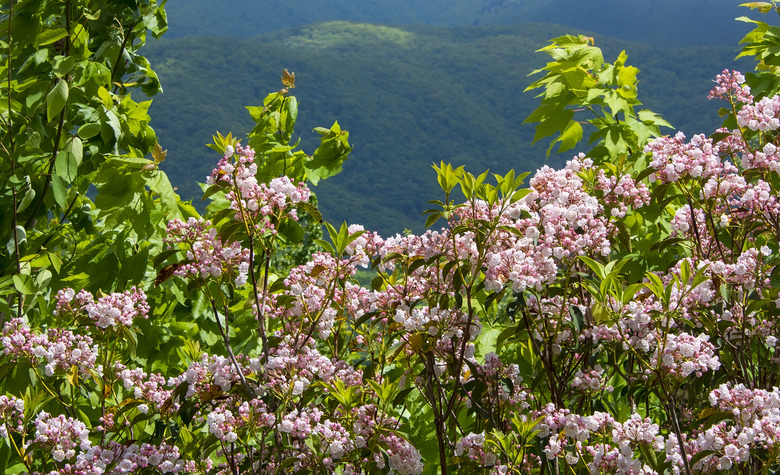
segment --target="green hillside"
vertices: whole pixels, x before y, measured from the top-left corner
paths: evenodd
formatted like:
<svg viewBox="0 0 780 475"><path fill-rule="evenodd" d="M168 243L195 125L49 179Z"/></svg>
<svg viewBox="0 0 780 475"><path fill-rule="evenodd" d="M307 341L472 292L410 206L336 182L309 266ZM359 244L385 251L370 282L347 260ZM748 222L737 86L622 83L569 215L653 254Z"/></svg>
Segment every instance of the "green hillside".
<svg viewBox="0 0 780 475"><path fill-rule="evenodd" d="M316 187L323 213L329 220L361 223L385 234L399 232L411 222L422 228L421 203L440 196L430 196L436 180L430 164L445 160L478 171L488 168L495 172L535 170L545 161L545 144L529 147L534 127L520 124L535 106L534 95L521 93L531 80L528 73L544 64L545 56L532 52L572 29L548 24L468 28L422 26L392 27L342 22L333 22L276 32L253 39L190 37L159 41L146 49L166 91L155 98L151 112L162 146L170 151L164 167L184 198L200 197L194 181L203 181L218 157L204 145L215 131L245 133L252 123L242 106L259 104L267 92L280 89L280 73L285 67L296 73L300 108L298 128L304 150L311 152L315 139L314 126L329 126L336 120L349 132L354 151L341 174ZM627 49L630 63L640 68L640 96L646 107L661 114L676 126L691 133L715 128L717 106L705 100L715 74L732 65L735 47L661 49L596 37L610 62L621 49ZM550 158L552 164L571 157Z"/></svg>
<svg viewBox="0 0 780 475"><path fill-rule="evenodd" d="M171 23L170 37L205 35L249 38L259 34L308 24L338 20L388 24L415 24L449 26L492 26L536 22L552 23L598 32L605 35L658 46L693 45L735 45L748 29L735 25L732 18L745 14L745 9L738 6L740 2L729 0L516 0L290 0L283 2L268 0L169 0L166 6Z"/></svg>

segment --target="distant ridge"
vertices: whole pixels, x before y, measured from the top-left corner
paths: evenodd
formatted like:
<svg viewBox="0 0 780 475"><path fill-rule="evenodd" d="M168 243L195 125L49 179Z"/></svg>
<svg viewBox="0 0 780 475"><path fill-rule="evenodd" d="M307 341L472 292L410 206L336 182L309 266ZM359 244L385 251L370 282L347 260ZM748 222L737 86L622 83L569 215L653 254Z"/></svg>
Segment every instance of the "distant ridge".
<svg viewBox="0 0 780 475"><path fill-rule="evenodd" d="M381 24L413 24L447 26L489 26L536 22L556 23L572 28L598 32L606 36L658 46L691 46L734 45L749 28L734 23L734 17L746 14L747 9L738 7L740 2L729 0L451 0L288 0L281 2L273 0L172 0L167 3L171 28L168 37L200 35L248 38L260 34L313 23L340 20Z"/></svg>
<svg viewBox="0 0 780 475"><path fill-rule="evenodd" d="M355 149L342 174L324 181L316 189L325 218L335 222L361 223L384 234L393 234L412 224L416 232L422 228L422 213L428 200L441 198L430 165L442 160L465 165L472 171L533 171L546 162L557 166L571 154L545 160L545 144L530 147L534 128L521 123L537 104L532 94L521 93L532 79L526 76L545 62L547 56L533 52L558 35L577 32L571 28L547 24L483 27L400 26L392 27L339 21L297 27L248 39L205 37L187 37L153 42L146 51L166 91L154 98L151 114L160 142L170 151L164 166L183 196L199 202L200 190L194 183L204 181L218 157L204 145L215 131L244 134L252 124L243 106L259 104L266 93L280 89L280 73L285 67L296 73L300 115L298 126L305 152L313 152L316 126L329 126L336 120L348 131ZM640 68L639 98L648 107L688 133L715 130L718 105L705 100L715 74L732 65L736 46L663 49L597 36L608 62L622 49L628 50L629 63Z"/></svg>

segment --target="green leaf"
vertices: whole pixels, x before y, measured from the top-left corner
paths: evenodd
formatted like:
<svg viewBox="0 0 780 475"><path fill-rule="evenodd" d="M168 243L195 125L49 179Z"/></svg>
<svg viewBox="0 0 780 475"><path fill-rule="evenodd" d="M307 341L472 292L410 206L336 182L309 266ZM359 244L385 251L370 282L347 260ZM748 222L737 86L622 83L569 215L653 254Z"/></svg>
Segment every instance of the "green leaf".
<svg viewBox="0 0 780 475"><path fill-rule="evenodd" d="M342 164L347 158L352 149L348 141L349 133L341 130L337 121L329 130L320 128L314 130L322 135L320 145L315 151L311 158L304 161L304 167L307 173L308 179L315 185L322 179L335 175L342 170Z"/></svg>
<svg viewBox="0 0 780 475"><path fill-rule="evenodd" d="M596 275L602 280L607 276L607 272L604 266L591 258L584 256L578 256L578 258L591 268Z"/></svg>
<svg viewBox="0 0 780 475"><path fill-rule="evenodd" d="M558 140L560 141L560 146L557 152L565 152L574 148L582 138L583 134L583 128L579 122L572 120L569 123L562 132Z"/></svg>
<svg viewBox="0 0 780 475"><path fill-rule="evenodd" d="M323 217L319 210L314 206L306 202L302 202L298 204L302 208L317 222L321 224L324 222Z"/></svg>
<svg viewBox="0 0 780 475"><path fill-rule="evenodd" d="M410 387L402 390L397 394L393 400L393 405L397 407L403 405L406 400L407 396L416 388L414 387Z"/></svg>
<svg viewBox="0 0 780 475"><path fill-rule="evenodd" d="M101 128L100 124L96 123L88 123L80 126L77 132L80 138L87 139L92 138L100 133Z"/></svg>
<svg viewBox="0 0 780 475"><path fill-rule="evenodd" d="M23 473L27 471L27 467L22 461L11 466L6 468L3 473L7 475L14 475Z"/></svg>
<svg viewBox="0 0 780 475"><path fill-rule="evenodd" d="M83 156L83 146L82 142L80 138L74 135L67 144L64 149L65 150L72 154L75 161L77 167L81 164Z"/></svg>
<svg viewBox="0 0 780 475"><path fill-rule="evenodd" d="M570 314L574 328L579 335L584 327L584 316L580 308L575 305L570 305L569 310Z"/></svg>
<svg viewBox="0 0 780 475"><path fill-rule="evenodd" d="M285 243L292 244L296 244L302 241L304 237L304 230L297 221L290 219L285 219L280 224L278 231L278 235L283 238Z"/></svg>
<svg viewBox="0 0 780 475"><path fill-rule="evenodd" d="M50 29L42 32L36 37L35 42L36 47L40 47L46 45L51 44L59 40L68 36L68 31L64 28L60 27L58 28Z"/></svg>
<svg viewBox="0 0 780 475"><path fill-rule="evenodd" d="M55 75L60 78L64 77L72 71L76 63L76 59L71 56L57 56L54 60L52 67L52 69Z"/></svg>
<svg viewBox="0 0 780 475"><path fill-rule="evenodd" d="M35 189L31 188L26 191L18 205L17 210L17 214L25 210L32 202L36 194Z"/></svg>
<svg viewBox="0 0 780 475"><path fill-rule="evenodd" d="M52 178L52 183L51 181L53 195L56 203L61 209L65 210L67 205L67 201L68 189L67 191L68 184L63 178L55 174Z"/></svg>
<svg viewBox="0 0 780 475"><path fill-rule="evenodd" d="M76 157L73 153L62 149L57 155L55 162L55 174L60 177L68 183L72 183L77 176L78 164Z"/></svg>
<svg viewBox="0 0 780 475"><path fill-rule="evenodd" d="M16 230L16 242L20 247L26 240L26 231L23 226L17 225ZM9 255L15 255L15 242L12 235L6 244L6 249Z"/></svg>
<svg viewBox="0 0 780 475"><path fill-rule="evenodd" d="M30 275L22 274L15 274L13 277L14 286L18 292L26 295L30 295L35 293L33 285L33 280Z"/></svg>
<svg viewBox="0 0 780 475"><path fill-rule="evenodd" d="M50 121L60 113L66 105L68 97L68 87L67 82L63 80L59 80L52 90L48 94L46 98L47 110L47 120Z"/></svg>

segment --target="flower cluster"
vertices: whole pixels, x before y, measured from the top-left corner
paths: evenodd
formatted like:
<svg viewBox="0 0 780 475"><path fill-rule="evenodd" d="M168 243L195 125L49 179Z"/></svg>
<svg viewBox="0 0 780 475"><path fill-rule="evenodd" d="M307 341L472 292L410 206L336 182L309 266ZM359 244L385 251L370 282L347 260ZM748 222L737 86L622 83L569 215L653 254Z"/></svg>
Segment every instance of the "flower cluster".
<svg viewBox="0 0 780 475"><path fill-rule="evenodd" d="M486 257L487 265L485 283L487 290L498 291L508 282L516 293L528 289L541 289L543 285L554 281L557 275L559 262L564 259L584 255L606 256L611 250L610 238L615 232L614 226L604 214L604 207L597 197L589 193L579 172L592 168L592 161L581 155L569 161L564 169L558 171L544 165L530 181L530 192L521 200L505 208L499 220L501 224L515 228L516 232L503 236L492 245ZM627 206L640 207L647 201L646 191L629 177L616 180L613 187L612 179L604 176L600 187L609 195L614 215L619 215L627 210Z"/></svg>
<svg viewBox="0 0 780 475"><path fill-rule="evenodd" d="M0 395L0 438L5 438L9 437L9 431L20 433L24 433L24 400L11 396Z"/></svg>
<svg viewBox="0 0 780 475"><path fill-rule="evenodd" d="M709 92L708 99L719 99L731 102L746 103L753 103L753 97L750 92L750 87L745 84L745 79L744 75L737 71L733 71L726 69L722 73L717 75L715 80L716 86Z"/></svg>
<svg viewBox="0 0 780 475"><path fill-rule="evenodd" d="M4 354L10 356L11 361L25 360L36 366L41 363L45 364L45 373L48 377L58 372L65 372L75 366L82 375L87 374L90 369L94 369L98 351L97 345L93 345L93 341L90 336L75 334L70 331L57 328L51 330L46 334L34 334L25 319L15 318L10 320L5 324L0 341L2 345Z"/></svg>
<svg viewBox="0 0 780 475"><path fill-rule="evenodd" d="M599 169L597 172L595 189L602 191L603 195L602 199L604 204L610 208L610 215L616 217L621 218L625 217L629 210L629 208L638 209L650 203L650 196L648 188L644 183L638 182L629 175L616 176L614 175L608 176L603 169Z"/></svg>
<svg viewBox="0 0 780 475"><path fill-rule="evenodd" d="M95 300L92 294L84 290L77 294L69 287L57 292L57 303L54 311L54 315L78 314L84 311L88 316L99 328L104 329L121 325L126 327L131 326L135 318L146 318L149 311L149 306L147 302L145 293L141 290L134 287L131 290L119 293L113 293Z"/></svg>
<svg viewBox="0 0 780 475"><path fill-rule="evenodd" d="M721 420L685 441L685 449L689 458L702 452L693 468L698 471L706 473L731 469L733 466L743 464L751 459L751 452L757 449L764 450L776 454L780 446L780 393L776 387L771 391L760 389L749 389L741 384L733 385L723 384L709 393L709 401L712 406L722 412ZM666 443L667 459L673 462L678 470L682 470L681 452L677 440L670 437Z"/></svg>
<svg viewBox="0 0 780 475"><path fill-rule="evenodd" d="M304 183L294 184L285 176L272 179L268 184L257 182L257 165L254 161L255 152L251 148L238 145L235 149L227 147L224 156L207 179L207 184L226 186L230 189L225 196L230 202L230 209L236 210L235 219L240 220L249 220L258 231L274 233L279 220L283 218L298 219L295 205L306 202L311 198L311 192Z"/></svg>
<svg viewBox="0 0 780 475"><path fill-rule="evenodd" d="M574 466L584 460L590 473L611 473L632 475L656 473L639 459L635 458L638 447L642 444L650 450L660 451L664 445L664 438L659 433L659 426L647 418L634 414L626 422L621 423L608 413L597 411L588 416L581 416L564 409L558 409L551 403L538 412L542 421L537 425L539 438L549 438L544 452L548 460L563 458L569 466Z"/></svg>
<svg viewBox="0 0 780 475"><path fill-rule="evenodd" d="M737 123L739 127L745 127L751 130L765 132L777 130L780 126L780 96L764 97L759 102L746 104L741 108L737 114Z"/></svg>
<svg viewBox="0 0 780 475"><path fill-rule="evenodd" d="M283 341L271 349L270 355L265 365L257 359L250 360L249 368L264 372L264 383L269 390L277 390L281 395L290 392L294 395L299 395L312 383L317 380L330 384L334 379L338 379L346 386L362 387L362 370L354 368L342 360L332 360L322 355L314 346L312 342L297 348L288 341Z"/></svg>
<svg viewBox="0 0 780 475"><path fill-rule="evenodd" d="M669 334L665 341L659 342L650 362L651 367L659 369L666 375L683 379L693 373L698 377L710 370L714 371L720 368L720 362L715 352L715 348L709 341L709 335L701 334L695 337L687 333L682 333L678 335Z"/></svg>
<svg viewBox="0 0 780 475"><path fill-rule="evenodd" d="M173 390L168 383L172 383L172 381L166 382L166 378L159 374L148 374L140 369L129 369L125 366L117 362L115 366L116 377L121 381L123 386L126 391L131 392L133 398L151 403L154 408L160 409L169 401L171 401ZM150 409L146 403L139 406L139 412L145 413ZM174 403L170 408L174 411L179 407Z"/></svg>
<svg viewBox="0 0 780 475"><path fill-rule="evenodd" d="M197 394L210 398L213 390L229 391L234 383L240 382L240 376L235 367L228 358L217 355L210 355L204 354L200 361L193 362L183 374L169 381L169 386L177 386L184 382L188 382L187 398Z"/></svg>
<svg viewBox="0 0 780 475"><path fill-rule="evenodd" d="M164 442L157 446L146 443L138 444L134 443L127 446L112 441L104 446L91 446L76 455L76 460L72 463L63 464L57 473L64 475L117 475L140 472L144 469L151 469L164 473L195 473L193 462L188 463L182 460L178 447L168 445ZM191 468L187 469L188 464Z"/></svg>
<svg viewBox="0 0 780 475"><path fill-rule="evenodd" d="M92 445L89 439L89 430L83 422L61 415L53 417L48 412L41 412L36 416L35 425L36 429L35 442L40 443L42 447L50 451L53 459L59 462L72 459L76 454L75 448L79 446L82 451L88 450Z"/></svg>
<svg viewBox="0 0 780 475"><path fill-rule="evenodd" d="M485 433L470 433L465 436L456 443L455 451L455 455L459 456L465 456L483 466L493 466L496 462L496 455L485 449Z"/></svg>
<svg viewBox="0 0 780 475"><path fill-rule="evenodd" d="M611 392L615 389L605 381L605 376L604 371L600 365L596 365L593 369L586 370L578 369L571 382L572 387L587 393L597 393L603 391Z"/></svg>
<svg viewBox="0 0 780 475"><path fill-rule="evenodd" d="M671 183L687 177L698 178L708 178L720 174L724 166L719 156L719 147L710 139L701 134L694 136L689 143L685 143L685 135L679 131L674 137L663 137L653 140L645 147L644 152L652 155L650 166L656 170L650 177L651 180L659 180L663 183Z"/></svg>
<svg viewBox="0 0 780 475"><path fill-rule="evenodd" d="M234 277L235 286L243 286L246 282L249 269L249 250L243 249L237 241L227 247L217 235L217 231L208 220L189 218L186 223L176 219L170 221L167 226L168 234L166 240L170 245L183 244L187 247L186 263L177 265L174 275L185 278L194 278L207 279L211 277L220 278L223 274Z"/></svg>
<svg viewBox="0 0 780 475"><path fill-rule="evenodd" d="M227 409L223 406L219 405L206 415L206 420L210 433L220 440L229 443L233 443L238 439L238 435L235 430L238 421L231 411Z"/></svg>

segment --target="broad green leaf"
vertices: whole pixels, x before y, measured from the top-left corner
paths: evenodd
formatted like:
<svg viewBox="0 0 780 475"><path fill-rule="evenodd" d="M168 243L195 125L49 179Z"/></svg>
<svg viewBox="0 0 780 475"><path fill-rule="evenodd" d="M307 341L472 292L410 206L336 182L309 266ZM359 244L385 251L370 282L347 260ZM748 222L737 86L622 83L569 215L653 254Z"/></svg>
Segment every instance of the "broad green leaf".
<svg viewBox="0 0 780 475"><path fill-rule="evenodd" d="M24 193L18 205L17 209L17 213L20 213L26 209L33 201L36 195L35 189L31 188Z"/></svg>
<svg viewBox="0 0 780 475"><path fill-rule="evenodd" d="M64 210L67 206L67 202L68 190L67 191L68 183L62 177L55 173L52 177L51 187L52 185L52 191L55 201L60 208Z"/></svg>
<svg viewBox="0 0 780 475"><path fill-rule="evenodd" d="M601 280L605 279L607 273L604 266L598 262L586 256L579 256L577 257L592 269L593 271L599 278Z"/></svg>
<svg viewBox="0 0 780 475"><path fill-rule="evenodd" d="M78 165L75 154L62 149L57 155L55 162L55 174L60 177L68 183L72 183L75 179L77 175Z"/></svg>
<svg viewBox="0 0 780 475"><path fill-rule="evenodd" d="M580 123L572 119L561 133L559 140L560 140L560 146L558 152L565 152L574 148L582 138L583 134L583 129Z"/></svg>
<svg viewBox="0 0 780 475"><path fill-rule="evenodd" d="M78 134L80 138L87 139L92 138L100 133L101 128L100 124L96 123L87 123L78 128Z"/></svg>
<svg viewBox="0 0 780 475"><path fill-rule="evenodd" d="M46 98L47 110L47 120L50 121L55 117L60 114L67 102L69 92L67 82L63 80L59 80L52 90L48 93Z"/></svg>
<svg viewBox="0 0 780 475"><path fill-rule="evenodd" d="M52 67L53 71L57 77L61 78L65 76L70 73L73 69L76 63L76 59L71 56L58 56L54 58L54 63Z"/></svg>
<svg viewBox="0 0 780 475"><path fill-rule="evenodd" d="M35 293L33 280L30 275L22 274L15 274L13 277L14 286L18 292L26 295L30 295Z"/></svg>
<svg viewBox="0 0 780 475"><path fill-rule="evenodd" d="M321 128L315 129L321 136L321 142L319 147L315 151L311 158L304 161L304 166L307 172L308 179L315 185L322 179L332 176L338 173L342 170L342 164L347 158L352 149L348 141L349 133L342 130L337 122L329 129L325 129Z"/></svg>
<svg viewBox="0 0 780 475"><path fill-rule="evenodd" d="M54 43L55 42L68 36L68 31L64 28L59 27L57 28L49 29L42 32L36 37L35 42L36 47L39 47Z"/></svg>
<svg viewBox="0 0 780 475"><path fill-rule="evenodd" d="M311 217L315 219L315 221L321 224L324 222L323 217L319 210L314 206L309 203L303 202L298 205L305 210Z"/></svg>
<svg viewBox="0 0 780 475"><path fill-rule="evenodd" d="M80 138L74 135L65 147L66 151L73 155L77 167L81 164L83 156L83 147L82 142Z"/></svg>
<svg viewBox="0 0 780 475"><path fill-rule="evenodd" d="M15 255L16 253L15 246L17 243L20 247L26 240L26 236L27 236L25 228L23 226L17 225L16 230L16 243L14 240L13 236L10 236L6 244L6 249L9 255Z"/></svg>

